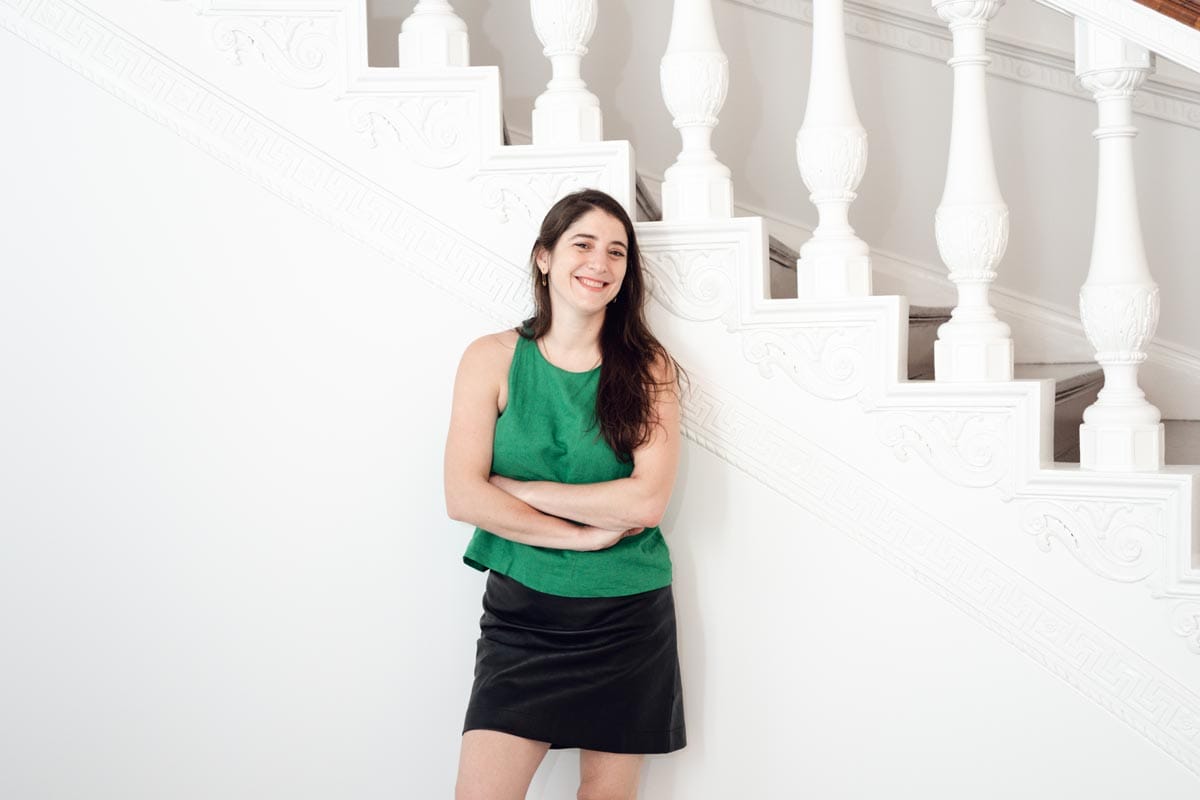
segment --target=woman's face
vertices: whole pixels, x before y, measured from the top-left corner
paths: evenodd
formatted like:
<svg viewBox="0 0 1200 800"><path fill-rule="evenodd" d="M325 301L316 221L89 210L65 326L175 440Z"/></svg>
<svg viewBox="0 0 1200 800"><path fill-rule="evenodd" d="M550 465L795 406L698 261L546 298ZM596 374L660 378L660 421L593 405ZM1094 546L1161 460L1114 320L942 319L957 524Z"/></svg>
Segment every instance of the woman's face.
<svg viewBox="0 0 1200 800"><path fill-rule="evenodd" d="M539 270L547 276L552 313L561 313L571 308L583 315L602 313L609 302L617 295L626 272L628 248L624 226L618 219L601 210L591 209L580 217L564 232L551 251L540 251L536 258Z"/></svg>

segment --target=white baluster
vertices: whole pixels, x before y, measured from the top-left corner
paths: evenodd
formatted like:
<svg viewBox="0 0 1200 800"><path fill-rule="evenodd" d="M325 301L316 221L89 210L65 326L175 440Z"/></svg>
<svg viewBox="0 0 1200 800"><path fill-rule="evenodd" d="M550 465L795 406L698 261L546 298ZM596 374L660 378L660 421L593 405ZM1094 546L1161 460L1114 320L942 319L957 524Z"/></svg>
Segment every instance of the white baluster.
<svg viewBox="0 0 1200 800"><path fill-rule="evenodd" d="M546 90L536 99L532 119L533 144L555 145L602 140L602 118L598 98L588 90L580 75L581 59L587 52L586 44L594 31L597 17L597 0L531 0L531 12L536 34L544 47L543 54L551 60L552 76Z"/></svg>
<svg viewBox="0 0 1200 800"><path fill-rule="evenodd" d="M843 0L813 0L813 49L809 90L804 120L796 138L797 159L802 177L818 210L819 223L811 239L802 246L797 264L798 297L866 296L872 293L868 247L855 233L848 220L849 205L855 198L867 162L867 136L856 112L848 72L843 21Z"/></svg>
<svg viewBox="0 0 1200 800"><path fill-rule="evenodd" d="M940 381L1010 381L1013 375L1013 344L1009 326L998 319L987 297L1007 245L1009 225L1008 209L1000 193L994 166L986 98L985 71L990 60L986 53L986 28L1003 4L1003 0L932 0L935 11L948 23L953 39L953 55L948 63L953 69L954 90L949 154L943 195L935 216L935 234L939 252L958 291L958 303L950 321L939 327L935 350L935 378Z"/></svg>
<svg viewBox="0 0 1200 800"><path fill-rule="evenodd" d="M1092 134L1098 141L1098 178L1095 228L1088 276L1079 294L1082 323L1106 377L1097 401L1085 410L1080 431L1081 467L1107 471L1154 471L1164 464L1164 433L1159 410L1147 401L1137 382L1138 367L1146 358L1145 347L1156 329L1159 311L1159 291L1150 274L1143 243L1137 204L1132 145L1137 130L1132 123L1132 95L1154 68L1153 56L1146 49L1076 18L1076 72L1085 88L1092 92L1098 104L1099 125Z"/></svg>
<svg viewBox="0 0 1200 800"><path fill-rule="evenodd" d="M672 26L666 52L660 63L660 80L663 97L682 139L682 148L675 163L667 169L662 190L662 214L664 220L698 220L732 217L732 183L729 169L718 160L711 146L712 132L718 122L717 116L725 100L729 80L728 61L719 44L710 0L674 0Z"/></svg>
<svg viewBox="0 0 1200 800"><path fill-rule="evenodd" d="M420 0L416 5L412 14L403 22L398 42L400 67L413 68L464 67L469 65L469 42L466 24L453 10L448 0Z"/></svg>

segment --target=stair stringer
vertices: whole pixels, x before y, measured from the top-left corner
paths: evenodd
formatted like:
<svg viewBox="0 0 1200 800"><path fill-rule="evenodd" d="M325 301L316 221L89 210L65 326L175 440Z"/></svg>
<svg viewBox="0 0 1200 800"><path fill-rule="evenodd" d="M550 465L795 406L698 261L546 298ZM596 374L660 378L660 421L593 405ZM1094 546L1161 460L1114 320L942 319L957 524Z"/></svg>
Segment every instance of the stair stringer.
<svg viewBox="0 0 1200 800"><path fill-rule="evenodd" d="M1150 659L1122 642L1084 615L894 490L900 483L922 502L938 508L947 490L979 496L979 490L947 487L895 462L867 458L872 467L891 467L894 485L873 477L781 420L807 403L821 418L846 416L848 425L803 425L810 436L856 433L851 417L861 418L861 410L843 402L831 402L760 374L722 327L727 322L687 320L682 315L655 313L660 329L694 374L687 405L686 435L827 519L921 583L952 602L1200 774L1200 696ZM496 320L509 323L524 310L528 290L524 270L249 109L136 40L92 17L87 36L73 41L44 34L17 13L34 4L0 6L3 25L282 198L368 244ZM864 316L896 331L861 366L876 386L899 382L902 298L872 298L862 301ZM813 316L774 330L766 319L761 329L776 332L815 322L846 323L844 308L809 308ZM228 119L254 124L271 136L270 147L229 135ZM195 106L171 102L181 94L204 97L206 114L194 114ZM300 155L305 169L273 157L283 149ZM780 301L761 313L801 310L795 301ZM759 396L753 404L730 392L730 384ZM711 342L713 352L699 361L687 348L703 347ZM108 59L113 47L137 58ZM989 512L1007 507L999 501L987 503ZM854 451L869 453L861 435ZM309 178L315 169L327 178L316 183ZM744 221L751 231L761 220ZM864 388L853 397L871 397Z"/></svg>
<svg viewBox="0 0 1200 800"><path fill-rule="evenodd" d="M878 440L903 462L915 456L941 477L960 486L988 490L1021 509L1020 538L1046 552L1060 546L1097 575L1121 583L1145 582L1155 597L1200 598L1193 560L1194 470L1174 467L1158 473L1126 476L1091 472L1052 464L1054 382L1026 381L972 384L904 381L907 355L907 302L902 298L882 297L817 302L766 299L765 231L761 218L742 218L724 222L639 224L639 237L652 273L652 295L675 317L694 322L720 320L728 331L740 333L742 358L757 366L763 377L783 376L811 395L828 400L855 399L874 421Z"/></svg>
<svg viewBox="0 0 1200 800"><path fill-rule="evenodd" d="M368 66L365 3L336 0L165 0L140 6L107 0L54 3L79 17L100 15L172 54L172 58L263 115L303 134L306 140L390 191L401 193L421 185L420 207L436 219L455 220L469 214L476 241L486 241L503 253L526 250L547 207L564 194L587 185L602 188L631 208L634 197L633 151L627 142L604 141L563 148L503 147L499 69L491 65L433 70L403 70ZM26 11L46 5L44 0L21 0ZM362 146L348 146L348 133L361 139ZM182 4L196 12L192 18L183 13Z"/></svg>

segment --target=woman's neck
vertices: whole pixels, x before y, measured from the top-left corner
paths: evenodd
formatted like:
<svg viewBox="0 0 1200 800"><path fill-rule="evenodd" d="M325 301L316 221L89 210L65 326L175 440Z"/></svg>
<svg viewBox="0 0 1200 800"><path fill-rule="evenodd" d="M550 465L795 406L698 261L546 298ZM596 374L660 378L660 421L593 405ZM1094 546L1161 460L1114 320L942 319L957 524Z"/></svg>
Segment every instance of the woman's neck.
<svg viewBox="0 0 1200 800"><path fill-rule="evenodd" d="M600 343L600 335L603 323L603 315L585 319L572 319L561 314L553 319L548 330L541 338L546 355L558 366L567 369L585 370L590 368L599 362L601 356Z"/></svg>

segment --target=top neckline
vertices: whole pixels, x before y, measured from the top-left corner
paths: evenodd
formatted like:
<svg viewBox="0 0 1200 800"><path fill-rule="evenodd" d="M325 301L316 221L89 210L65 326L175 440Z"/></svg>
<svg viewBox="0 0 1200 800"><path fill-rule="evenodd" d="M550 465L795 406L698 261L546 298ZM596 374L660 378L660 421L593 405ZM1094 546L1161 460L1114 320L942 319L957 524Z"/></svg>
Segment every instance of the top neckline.
<svg viewBox="0 0 1200 800"><path fill-rule="evenodd" d="M602 365L602 361L595 366L588 370L582 371L574 371L565 369L554 364L544 355L538 339L529 339L538 357L544 364L561 373L574 376L587 376L599 370Z"/></svg>

